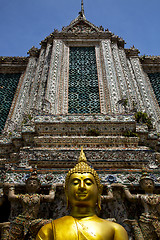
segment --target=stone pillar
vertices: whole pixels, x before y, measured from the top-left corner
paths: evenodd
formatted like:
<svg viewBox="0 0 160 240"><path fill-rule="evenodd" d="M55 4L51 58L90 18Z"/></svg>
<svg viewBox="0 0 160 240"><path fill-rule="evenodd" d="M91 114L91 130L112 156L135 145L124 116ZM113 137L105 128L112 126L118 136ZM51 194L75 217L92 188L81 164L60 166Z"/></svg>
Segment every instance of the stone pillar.
<svg viewBox="0 0 160 240"><path fill-rule="evenodd" d="M153 114L152 111L152 110L149 99L148 90L148 85L147 87L146 82L144 76L144 75L141 68L139 58L137 57L130 57L130 61L132 66L137 83L138 89L139 89L139 93L142 97L142 99L143 105L145 109L148 108L148 111Z"/></svg>
<svg viewBox="0 0 160 240"><path fill-rule="evenodd" d="M127 59L127 62L129 69L131 77L131 81L132 81L135 92L135 96L137 96L137 98L135 98L137 106L137 110L140 111L145 111L145 110L142 99L141 94L140 95L139 90L135 75L134 76L134 71L131 64L130 59Z"/></svg>
<svg viewBox="0 0 160 240"><path fill-rule="evenodd" d="M62 44L63 46L62 40L56 40L53 40L53 46L51 58L50 65L49 74L47 83L47 87L45 95L45 99L50 105L50 110L49 110L51 114L56 114L57 104L58 99L57 92L59 82L62 57Z"/></svg>
<svg viewBox="0 0 160 240"><path fill-rule="evenodd" d="M44 103L44 99L46 88L49 71L49 69L51 58L52 46L53 40L51 39L49 39L47 43L45 54L43 66L43 68L39 84L38 92L37 97L36 103L37 102L36 108L39 113L43 110ZM41 43L44 45L45 47L45 43Z"/></svg>
<svg viewBox="0 0 160 240"><path fill-rule="evenodd" d="M160 110L158 109L156 101L154 97L153 96L153 92L148 78L145 74L143 70L140 62L139 57L130 57L130 61L134 72L138 87L139 91L140 96L141 95L143 103L144 109L144 111L149 115L147 116L151 116L154 121L154 124L158 131L160 131L159 126L159 122Z"/></svg>
<svg viewBox="0 0 160 240"><path fill-rule="evenodd" d="M134 83L134 78L133 78L128 65L127 60L127 59L124 48L121 47L118 49L119 53L120 61L121 63L124 75L124 78L125 76L128 92L128 100L130 108L131 111L134 107L135 107L133 103L133 102L136 103L139 98L137 93L137 89L136 91Z"/></svg>
<svg viewBox="0 0 160 240"><path fill-rule="evenodd" d="M153 114L152 118L153 118L155 122L154 124L158 132L160 132L160 108L155 95L153 89L149 78L147 74L148 73L144 73L148 88L149 88L150 93L149 97L150 95L150 100L152 104L153 107L152 108L154 113Z"/></svg>
<svg viewBox="0 0 160 240"><path fill-rule="evenodd" d="M101 58L100 51L100 47L98 44L95 48L96 60L97 66L97 70L99 85L99 95L100 99L101 113L106 114L109 112L109 106L107 97L109 95L107 94L108 95L106 97L106 92L108 93L108 87L107 90L105 89L106 87L104 83L105 82L103 78L103 74Z"/></svg>
<svg viewBox="0 0 160 240"><path fill-rule="evenodd" d="M120 93L120 99L118 100L125 99L129 100L129 96L127 86L125 77L123 71L119 55L118 47L117 42L113 42L112 47L113 57L116 71L118 84L119 89ZM124 110L120 104L119 106L119 111L121 112L125 111Z"/></svg>
<svg viewBox="0 0 160 240"><path fill-rule="evenodd" d="M31 109L35 110L37 103L37 98L39 86L42 73L44 62L45 54L46 50L46 46L43 44L41 48L39 57L36 70L35 76L33 80L31 91L29 97L29 104L28 108Z"/></svg>
<svg viewBox="0 0 160 240"><path fill-rule="evenodd" d="M117 113L119 112L118 108L118 104L117 103L119 99L120 101L121 95L120 97L120 92L117 80L116 72L114 63L112 51L111 46L111 40L109 39L105 40L102 40L102 44L101 42L102 47L104 62L106 78L107 82L107 86L109 90L110 101L111 111L113 113Z"/></svg>
<svg viewBox="0 0 160 240"><path fill-rule="evenodd" d="M64 114L68 113L68 89L69 71L69 47L64 44L63 45L63 54L61 68L60 80L58 90L58 101L56 110L56 114Z"/></svg>
<svg viewBox="0 0 160 240"><path fill-rule="evenodd" d="M15 95L13 103L14 105L14 111L12 111L12 115L10 119L7 121L11 122L11 124L8 124L7 128L11 130L12 131L13 130L13 126L14 125L14 127L19 126L21 126L21 123L23 118L23 114L26 114L29 110L29 105L28 107L29 100L29 96L31 89L31 88L35 74L35 72L37 64L37 58L39 54L39 50L36 48L32 47L28 52L30 55L29 61L26 69L25 73L20 80L18 85L16 94ZM13 122L14 124L12 125Z"/></svg>

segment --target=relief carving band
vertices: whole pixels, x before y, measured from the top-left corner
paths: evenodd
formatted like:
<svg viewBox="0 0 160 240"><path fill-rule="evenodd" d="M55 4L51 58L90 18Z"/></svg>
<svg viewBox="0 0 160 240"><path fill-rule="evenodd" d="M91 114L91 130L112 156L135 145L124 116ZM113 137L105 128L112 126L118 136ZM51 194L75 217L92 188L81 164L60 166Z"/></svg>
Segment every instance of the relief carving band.
<svg viewBox="0 0 160 240"><path fill-rule="evenodd" d="M52 240L54 239L59 240L63 239L68 240L98 240L102 239L109 240L127 240L128 238L126 230L122 226L118 224L98 217L95 211L99 211L101 208L101 200L102 186L100 180L96 171L88 165L85 155L82 147L78 164L72 169L68 173L65 180L65 191L67 202L67 206L71 208L71 214L55 220L43 226L37 235L36 240Z"/></svg>
<svg viewBox="0 0 160 240"><path fill-rule="evenodd" d="M53 201L55 197L56 185L52 185L51 189L50 190L49 195L38 194L37 191L39 190L40 186L40 181L37 177L37 176L36 172L33 172L31 176L26 180L26 187L27 193L25 194L15 194L15 186L12 184L5 184L6 188L7 186L9 187L8 198L11 202L13 201L17 201L17 200L21 202L23 208L23 212L16 217L11 224L10 232L9 235L9 240L13 240L34 239L38 231L44 224L49 222L51 220L37 219L37 217L41 202L44 201L52 202Z"/></svg>

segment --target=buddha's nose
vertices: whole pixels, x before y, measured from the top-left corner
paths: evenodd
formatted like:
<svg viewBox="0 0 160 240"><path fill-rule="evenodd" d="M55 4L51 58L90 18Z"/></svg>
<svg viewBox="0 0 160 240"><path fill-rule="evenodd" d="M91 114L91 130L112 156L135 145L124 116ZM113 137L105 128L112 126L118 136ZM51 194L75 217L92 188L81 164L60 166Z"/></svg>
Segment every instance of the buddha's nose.
<svg viewBox="0 0 160 240"><path fill-rule="evenodd" d="M81 190L85 189L85 184L83 180L81 180L79 186L79 187Z"/></svg>

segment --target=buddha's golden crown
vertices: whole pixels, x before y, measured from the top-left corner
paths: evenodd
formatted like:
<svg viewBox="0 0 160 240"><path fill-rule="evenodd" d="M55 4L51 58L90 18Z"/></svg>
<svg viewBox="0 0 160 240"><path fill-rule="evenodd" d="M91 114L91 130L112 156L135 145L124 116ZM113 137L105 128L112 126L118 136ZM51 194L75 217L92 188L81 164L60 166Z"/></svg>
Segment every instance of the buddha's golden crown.
<svg viewBox="0 0 160 240"><path fill-rule="evenodd" d="M67 174L65 181L65 188L67 191L67 188L69 181L70 176L74 173L89 173L93 175L94 177L99 191L102 191L102 185L101 185L99 177L96 171L87 164L87 160L84 152L83 151L83 147L81 147L81 151L78 162L75 166L74 168L70 169L68 173Z"/></svg>

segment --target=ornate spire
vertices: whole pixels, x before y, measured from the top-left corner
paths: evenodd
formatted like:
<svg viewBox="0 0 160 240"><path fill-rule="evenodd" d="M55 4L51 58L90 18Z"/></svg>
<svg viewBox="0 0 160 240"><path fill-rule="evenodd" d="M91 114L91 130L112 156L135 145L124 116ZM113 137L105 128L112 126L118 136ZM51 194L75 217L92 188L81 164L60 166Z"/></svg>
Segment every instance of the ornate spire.
<svg viewBox="0 0 160 240"><path fill-rule="evenodd" d="M79 12L79 16L85 19L86 19L84 12L84 5L83 0L81 0L81 11Z"/></svg>
<svg viewBox="0 0 160 240"><path fill-rule="evenodd" d="M84 7L83 0L81 0L81 10L83 16L84 14Z"/></svg>

